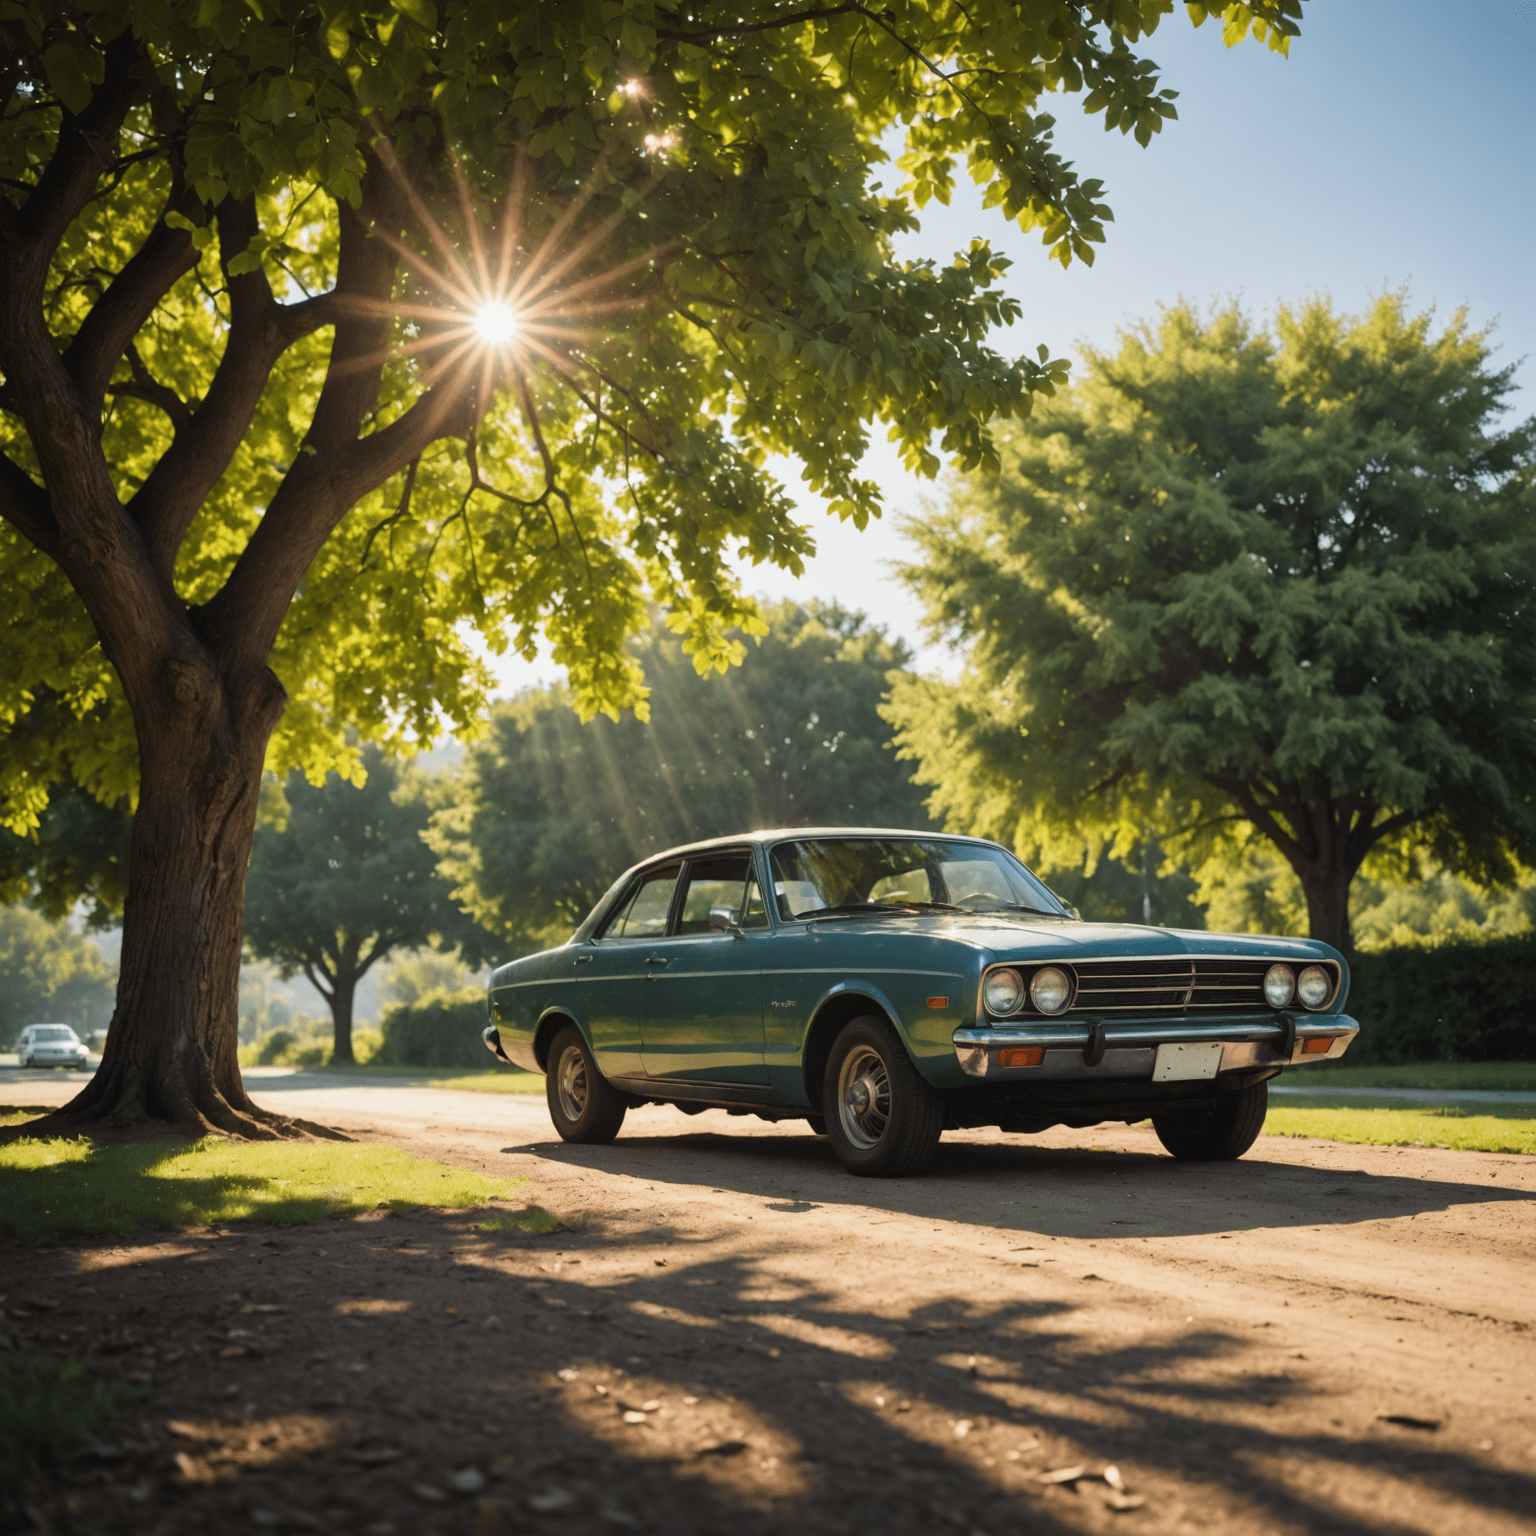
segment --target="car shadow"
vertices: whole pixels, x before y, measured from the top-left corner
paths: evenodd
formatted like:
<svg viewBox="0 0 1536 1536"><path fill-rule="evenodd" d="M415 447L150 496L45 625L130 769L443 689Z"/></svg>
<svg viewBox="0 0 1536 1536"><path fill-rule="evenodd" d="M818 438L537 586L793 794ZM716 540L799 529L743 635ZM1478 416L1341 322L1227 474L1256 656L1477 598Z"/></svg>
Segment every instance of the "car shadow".
<svg viewBox="0 0 1536 1536"><path fill-rule="evenodd" d="M918 1177L876 1180L852 1177L837 1163L826 1140L806 1134L752 1137L686 1132L667 1136L623 1135L611 1146L593 1148L547 1139L503 1149L640 1180L723 1189L801 1205L871 1208L922 1218L1071 1238L1132 1239L1280 1228L1339 1226L1429 1213L1470 1204L1536 1201L1536 1193L1477 1183L1451 1182L1354 1170L1324 1170L1264 1159L1262 1145L1234 1163L1180 1164L1165 1154L1148 1131L1146 1151L1056 1147L1024 1142L943 1142L930 1169Z"/></svg>

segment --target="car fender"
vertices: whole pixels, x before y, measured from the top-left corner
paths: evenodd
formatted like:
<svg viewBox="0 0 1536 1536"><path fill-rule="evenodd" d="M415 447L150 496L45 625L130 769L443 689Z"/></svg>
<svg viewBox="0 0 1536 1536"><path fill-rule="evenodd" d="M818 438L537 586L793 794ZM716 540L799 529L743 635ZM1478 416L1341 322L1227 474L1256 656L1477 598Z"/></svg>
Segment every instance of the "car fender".
<svg viewBox="0 0 1536 1536"><path fill-rule="evenodd" d="M865 1013L881 1012L895 1029L910 1059L920 1066L907 1023L887 990L864 976L843 978L825 988L808 1009L807 1022L799 1040L793 1074L780 1079L784 1089L792 1091L798 1101L814 1107L820 1103L821 1080L833 1041L844 1025Z"/></svg>

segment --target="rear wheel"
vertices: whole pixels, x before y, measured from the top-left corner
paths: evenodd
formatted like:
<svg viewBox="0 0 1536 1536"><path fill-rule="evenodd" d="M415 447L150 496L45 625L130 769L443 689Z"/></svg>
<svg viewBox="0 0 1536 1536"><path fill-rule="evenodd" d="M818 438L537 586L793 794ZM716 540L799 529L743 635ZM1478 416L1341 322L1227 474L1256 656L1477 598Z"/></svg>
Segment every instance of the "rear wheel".
<svg viewBox="0 0 1536 1536"><path fill-rule="evenodd" d="M1238 1159L1251 1147L1262 1129L1267 1112L1267 1081L1246 1088L1219 1094L1215 1108L1208 1114L1171 1113L1152 1116L1153 1127L1164 1148L1177 1159L1188 1161L1221 1161Z"/></svg>
<svg viewBox="0 0 1536 1536"><path fill-rule="evenodd" d="M942 1132L943 1109L941 1097L919 1074L896 1032L882 1019L867 1015L847 1023L833 1044L823 1083L823 1104L827 1133L838 1158L849 1171L862 1176L887 1177L918 1173L932 1160Z"/></svg>
<svg viewBox="0 0 1536 1536"><path fill-rule="evenodd" d="M556 1036L546 1061L546 1098L552 1121L562 1140L583 1144L606 1144L612 1142L622 1126L627 1110L626 1100L602 1077L578 1029L569 1025Z"/></svg>

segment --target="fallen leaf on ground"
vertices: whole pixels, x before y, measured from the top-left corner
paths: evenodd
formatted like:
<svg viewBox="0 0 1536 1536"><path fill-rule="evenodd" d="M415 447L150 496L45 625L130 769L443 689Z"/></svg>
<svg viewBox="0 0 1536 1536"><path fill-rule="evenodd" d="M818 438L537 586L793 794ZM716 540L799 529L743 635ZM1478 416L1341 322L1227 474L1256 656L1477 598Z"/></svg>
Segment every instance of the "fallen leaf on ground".
<svg viewBox="0 0 1536 1536"><path fill-rule="evenodd" d="M1080 1480L1087 1476L1087 1469L1083 1466L1079 1465L1040 1473L1036 1475L1036 1481L1048 1485L1054 1485L1072 1483Z"/></svg>
<svg viewBox="0 0 1536 1536"><path fill-rule="evenodd" d="M556 1488L542 1494L529 1496L526 1501L528 1507L538 1513L555 1514L569 1510L575 1506L576 1500L572 1494L565 1490Z"/></svg>
<svg viewBox="0 0 1536 1536"><path fill-rule="evenodd" d="M1405 1414L1377 1414L1378 1421L1385 1422L1400 1426L1426 1431L1435 1431L1439 1429L1443 1421L1437 1418L1432 1419Z"/></svg>
<svg viewBox="0 0 1536 1536"><path fill-rule="evenodd" d="M1128 1512L1144 1507L1147 1500L1141 1496L1130 1496L1118 1491L1113 1491L1105 1496L1104 1502L1109 1509L1116 1512Z"/></svg>
<svg viewBox="0 0 1536 1536"><path fill-rule="evenodd" d="M642 1424L646 1422L646 1416L643 1412L636 1410L628 1410L623 1413L623 1422L633 1425L638 1424Z"/></svg>
<svg viewBox="0 0 1536 1536"><path fill-rule="evenodd" d="M1103 1468L1102 1478L1111 1488L1121 1492L1125 1492L1125 1485L1122 1475L1117 1466L1110 1465Z"/></svg>

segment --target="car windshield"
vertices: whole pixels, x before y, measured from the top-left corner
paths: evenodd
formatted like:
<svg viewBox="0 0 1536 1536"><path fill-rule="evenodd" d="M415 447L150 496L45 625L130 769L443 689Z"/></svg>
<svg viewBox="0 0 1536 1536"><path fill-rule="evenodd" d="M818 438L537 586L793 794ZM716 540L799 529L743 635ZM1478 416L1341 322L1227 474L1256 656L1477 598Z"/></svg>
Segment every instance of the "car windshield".
<svg viewBox="0 0 1536 1536"><path fill-rule="evenodd" d="M40 1041L74 1041L76 1037L73 1030L68 1026L55 1025L41 1027L35 1031L35 1038Z"/></svg>
<svg viewBox="0 0 1536 1536"><path fill-rule="evenodd" d="M809 839L777 845L772 856L775 894L781 919L792 919L833 912L959 908L969 911L1024 911L1057 917L1066 916L1061 904L1024 866L998 847L936 839L850 838Z"/></svg>

